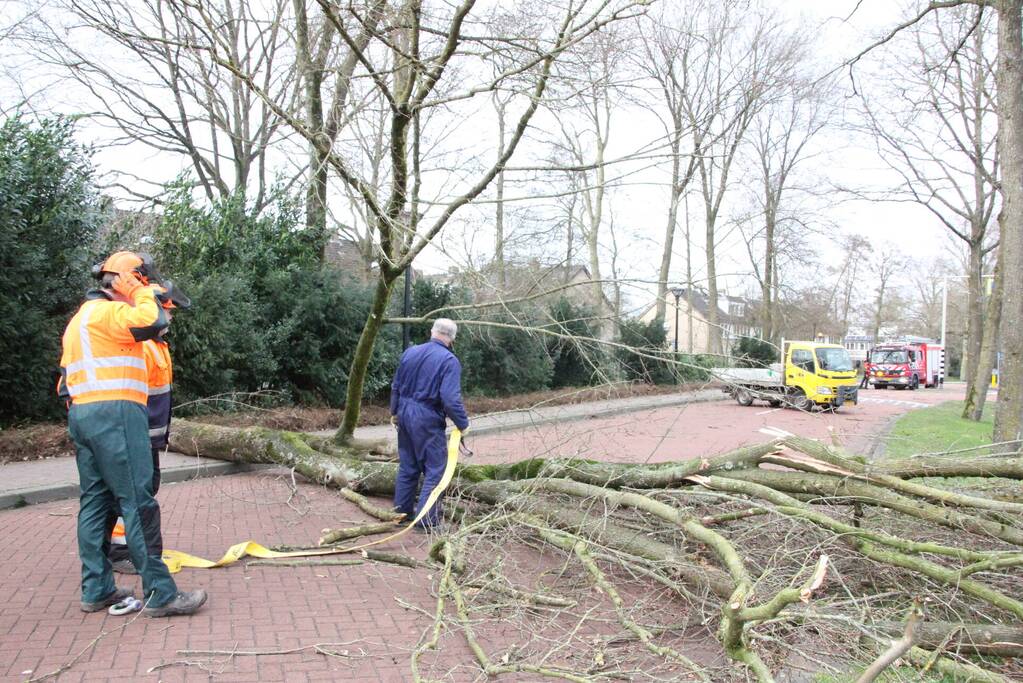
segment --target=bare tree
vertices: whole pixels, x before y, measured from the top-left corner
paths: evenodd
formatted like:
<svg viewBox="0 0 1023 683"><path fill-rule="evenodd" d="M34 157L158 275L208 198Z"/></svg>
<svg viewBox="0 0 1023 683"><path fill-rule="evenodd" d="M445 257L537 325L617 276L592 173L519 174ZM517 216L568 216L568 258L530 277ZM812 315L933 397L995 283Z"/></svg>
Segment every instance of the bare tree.
<svg viewBox="0 0 1023 683"><path fill-rule="evenodd" d="M373 31L365 49L357 50L359 65L354 76L371 83L376 94L386 103L389 121L385 144L389 166L388 184L382 190L369 184L348 159L344 151L308 128L303 120L273 105L273 100L253 77L216 41L206 46L215 61L269 103L288 126L317 148L343 183L350 187L371 218L378 245L378 266L373 302L355 350L349 376L345 409L336 440L350 444L358 420L366 373L379 330L384 323L392 288L406 267L439 235L455 213L484 192L513 156L531 120L543 100L555 61L601 28L638 13L631 2L574 3L563 10L542 5L521 7L521 11L534 15L537 28L527 34L511 35L495 30L472 0L450 7L412 2L400 6L390 25ZM494 89L511 85L513 75L520 85L514 88L518 116L506 142L504 153L470 180L463 180L452 191L436 188L436 197L427 202L421 195L426 163L444 164L443 155L425 156L422 148L424 113L440 108L455 112L460 105L470 106L474 97L489 95ZM350 48L357 43L348 27L367 25L368 17L355 6L338 7L319 0L320 6L340 41ZM496 77L489 76L486 64L497 49L514 64ZM189 7L195 21L205 26L217 21L200 7Z"/></svg>
<svg viewBox="0 0 1023 683"><path fill-rule="evenodd" d="M294 100L293 71L283 49L290 37L282 25L287 7L286 0L276 0L267 5L221 3L203 5L210 18L209 24L200 27L190 20L188 5L148 0L136 3L92 0L61 0L47 12L38 14L30 29L19 33L17 39L66 82L75 83L86 93L87 115L111 130L110 145L142 144L162 153L173 153L188 159L196 180L208 199L243 193L257 210L266 202L271 176L270 148L280 139L280 121L273 108L290 109ZM215 41L266 94L266 100L256 96L239 77L219 70L202 45ZM137 183L123 189L137 194ZM147 178L133 178L137 181L152 182Z"/></svg>
<svg viewBox="0 0 1023 683"><path fill-rule="evenodd" d="M913 292L912 303L908 311L909 316L905 332L912 334L920 334L937 340L941 334L941 324L943 289L942 275L953 272L953 267L947 260L938 258L926 261L912 260L906 264L910 284Z"/></svg>
<svg viewBox="0 0 1023 683"><path fill-rule="evenodd" d="M295 28L295 52L299 86L302 94L301 105L305 111L305 126L310 133L333 146L349 112L348 101L352 94L353 76L359 64L359 54L364 51L382 19L387 5L386 0L371 0L362 11L362 21L345 28L352 33L350 45L338 40L335 24L315 5L311 7L307 0L292 0ZM306 223L322 257L328 241L328 182L330 166L321 145L307 142L309 151L308 178L306 189Z"/></svg>
<svg viewBox="0 0 1023 683"><path fill-rule="evenodd" d="M994 441L999 442L1014 442L1018 450L1023 444L1023 279L1019 276L1023 271L1023 29L1020 22L1023 0L999 0L995 3L998 13L998 61L996 76L999 123L998 144L1003 166L1001 186L1002 206L999 220L1001 241L999 258L1004 280L1001 292L1001 338L1003 358L997 411L994 426Z"/></svg>
<svg viewBox="0 0 1023 683"><path fill-rule="evenodd" d="M893 296L893 279L903 269L903 260L899 250L895 246L887 245L880 251L876 253L870 265L870 269L874 284L874 297L871 307L872 333L875 340L879 340L882 326L889 318L885 316L891 307Z"/></svg>
<svg viewBox="0 0 1023 683"><path fill-rule="evenodd" d="M986 402L988 385L996 363L999 339L1001 329L1002 303L1005 279L999 250L985 311L984 322L983 340L976 368L976 375L972 384L973 390L967 393L963 408L963 417L975 421L981 420Z"/></svg>
<svg viewBox="0 0 1023 683"><path fill-rule="evenodd" d="M579 225L586 249L588 267L593 284L591 297L596 307L605 296L601 255L607 233L607 196L612 182L609 178L610 161L607 152L611 137L613 115L622 96L620 83L625 52L621 32L605 31L588 40L575 55L571 62L565 64L558 83L566 93L556 110L562 135L556 147L562 157L567 156L571 165L566 167L574 192L578 195L581 218Z"/></svg>
<svg viewBox="0 0 1023 683"><path fill-rule="evenodd" d="M696 157L689 146L683 155L683 145L689 137L689 122L686 115L683 99L685 93L698 86L691 82L689 64L696 51L701 48L700 37L692 30L699 12L705 7L699 4L680 11L674 6L663 6L659 15L646 23L641 32L636 68L655 84L657 102L649 107L660 119L666 136L671 167L669 186L667 216L657 280L656 317L663 320L665 314L668 285L674 251L680 205L696 171ZM686 249L691 248L686 234ZM691 291L692 285L689 281L686 288Z"/></svg>
<svg viewBox="0 0 1023 683"><path fill-rule="evenodd" d="M0 98L0 114L14 115L27 109L31 109L39 91L45 89L48 84L26 83L35 77L34 70L28 67L35 60L20 50L19 38L31 31L30 24L36 21L43 7L27 5L6 0L1 5L3 10L0 14L0 75L4 82L4 91Z"/></svg>
<svg viewBox="0 0 1023 683"><path fill-rule="evenodd" d="M842 250L844 257L840 267L835 269L836 275L835 285L833 289L833 305L835 312L835 318L841 322L842 336L848 335L851 317L857 306L857 295L861 288L861 279L868 256L872 251L871 245L867 239L858 235L847 235L842 242Z"/></svg>
<svg viewBox="0 0 1023 683"><path fill-rule="evenodd" d="M505 173L503 169L498 173L495 183L496 200L495 205L495 238L494 261L497 271L497 283L502 289L507 286L506 259L505 249L506 245L504 194L505 190ZM508 101L496 90L492 96L492 101L498 120L498 129L497 154L499 158L504 152L506 137L506 116Z"/></svg>
<svg viewBox="0 0 1023 683"><path fill-rule="evenodd" d="M994 51L991 38L993 19L982 7L961 7L937 14L911 28L913 47L909 55L898 60L899 74L888 78L888 87L873 90L870 97L862 95L868 129L877 142L878 155L902 178L898 198L911 200L927 208L956 237L969 247L969 308L966 357L967 393L971 395L981 348L983 328L983 273L986 255L997 244L992 220L998 199L999 157L996 144L997 118L994 100Z"/></svg>
<svg viewBox="0 0 1023 683"><path fill-rule="evenodd" d="M809 157L811 152L810 143L829 123L830 104L827 100L829 90L825 84L795 78L786 86L781 97L764 108L754 122L751 137L753 152L759 177L760 192L757 197L762 221L762 229L758 235L763 241L763 261L759 265L753 258L754 273L761 288L763 337L771 342L776 341L778 329L775 313L779 284L777 280L779 251L782 241L780 233L789 223L799 225L804 223L795 211L786 210L787 196L797 190L794 186L797 167Z"/></svg>
<svg viewBox="0 0 1023 683"><path fill-rule="evenodd" d="M789 71L797 45L773 15L727 3L722 6L706 3L699 31L704 47L690 62L691 80L695 87L682 94L682 102L692 137L704 214L708 304L708 323L713 330L719 330L718 288L716 259L717 227L724 198L730 187L730 174L740 146L757 114L775 94L775 88ZM712 353L721 351L721 334L713 333L709 347ZM746 19L740 23L739 14Z"/></svg>
<svg viewBox="0 0 1023 683"><path fill-rule="evenodd" d="M917 24L935 12L970 6L980 9L993 8L998 16L997 61L995 72L998 130L997 151L1002 163L1002 178L998 186L1002 204L999 216L1000 238L1000 266L1006 274L1020 273L1023 267L1023 144L1023 28L1020 21L1023 0L929 0L909 19L898 25L845 63L851 67L871 51L890 41L901 32ZM994 430L995 440L1023 447L1023 279L1010 276L1004 278L1002 294L1002 332L1003 367Z"/></svg>
<svg viewBox="0 0 1023 683"><path fill-rule="evenodd" d="M506 206L504 201L506 186L506 173L503 168L498 174L494 183L495 198L494 207L494 253L493 262L496 269L497 286L503 290L507 285L507 266L509 240L510 236L506 223ZM491 94L490 101L496 115L497 125L496 155L499 159L505 153L508 131L509 106L514 98L514 90L495 89ZM492 74L496 77L512 65L498 53L491 63ZM499 22L507 27L503 30L514 32L516 20L522 18L512 14L506 14L499 17ZM527 27L519 26L519 31Z"/></svg>

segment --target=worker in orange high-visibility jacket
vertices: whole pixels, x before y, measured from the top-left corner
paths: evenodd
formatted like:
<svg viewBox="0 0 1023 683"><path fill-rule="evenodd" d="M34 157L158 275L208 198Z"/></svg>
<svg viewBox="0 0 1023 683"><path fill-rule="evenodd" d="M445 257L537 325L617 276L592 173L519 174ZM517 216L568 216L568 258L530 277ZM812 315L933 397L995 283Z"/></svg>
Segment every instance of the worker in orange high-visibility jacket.
<svg viewBox="0 0 1023 683"><path fill-rule="evenodd" d="M75 445L80 481L80 510L78 520L78 541L82 570L82 611L97 612L133 594L130 589L116 588L108 555L109 540L119 509L124 519L125 538L132 561L142 577L146 616L168 616L195 613L207 599L203 590L180 593L163 560L159 507L152 493L152 461L149 447L147 405L148 391L143 342L156 337L168 321L147 281L156 276L150 259L131 252L117 252L92 271L101 279L101 288L90 292L64 332L59 393L69 399L69 432Z"/></svg>
<svg viewBox="0 0 1023 683"><path fill-rule="evenodd" d="M148 339L143 342L143 351L146 368L148 391L147 408L150 444L153 464L152 488L154 497L158 493L161 479L160 466L160 452L168 446L171 415L171 389L173 378L172 362L166 335L170 328L174 309L186 309L190 307L190 299L170 280L160 285L154 285L152 289L167 318L168 326L161 330L155 339ZM108 556L116 573L136 574L137 570L130 558L125 538L123 517L118 517L110 541L110 549Z"/></svg>

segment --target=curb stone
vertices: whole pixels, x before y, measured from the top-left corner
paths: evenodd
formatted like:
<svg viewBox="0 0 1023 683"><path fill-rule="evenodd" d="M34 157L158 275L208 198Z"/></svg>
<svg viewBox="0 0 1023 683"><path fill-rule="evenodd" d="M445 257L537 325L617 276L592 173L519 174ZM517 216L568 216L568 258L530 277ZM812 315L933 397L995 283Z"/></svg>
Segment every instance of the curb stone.
<svg viewBox="0 0 1023 683"><path fill-rule="evenodd" d="M27 488L0 493L0 510L12 509L36 504L75 498L79 495L79 484L64 484ZM161 484L169 484L203 478L227 475L273 468L274 465L222 462L200 464L190 467L175 467L161 471Z"/></svg>

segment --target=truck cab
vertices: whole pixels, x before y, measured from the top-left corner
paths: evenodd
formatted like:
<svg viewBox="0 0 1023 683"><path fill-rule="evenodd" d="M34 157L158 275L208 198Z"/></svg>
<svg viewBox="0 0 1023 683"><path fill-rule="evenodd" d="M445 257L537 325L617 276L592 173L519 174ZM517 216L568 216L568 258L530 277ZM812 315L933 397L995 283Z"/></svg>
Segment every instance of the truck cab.
<svg viewBox="0 0 1023 683"><path fill-rule="evenodd" d="M784 382L787 392L800 407L809 408L815 405L837 408L847 402L856 404L858 400L858 390L857 373L847 350L840 345L793 341L784 343Z"/></svg>

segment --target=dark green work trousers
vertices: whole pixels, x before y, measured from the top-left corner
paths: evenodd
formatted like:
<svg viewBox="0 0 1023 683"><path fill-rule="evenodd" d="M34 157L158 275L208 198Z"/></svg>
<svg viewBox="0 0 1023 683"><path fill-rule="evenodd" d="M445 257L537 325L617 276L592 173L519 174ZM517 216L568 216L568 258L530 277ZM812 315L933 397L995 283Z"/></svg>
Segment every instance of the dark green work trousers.
<svg viewBox="0 0 1023 683"><path fill-rule="evenodd" d="M78 523L79 552L82 563L82 600L96 603L110 595L115 589L111 564L108 557L110 535L119 511L124 519L126 541L132 562L142 577L144 596L152 607L164 605L173 599L177 589L161 556L163 551L160 524L160 510L153 493L153 464L150 449L146 406L130 401L104 401L72 406L69 413L69 430L76 447L81 490Z"/></svg>

